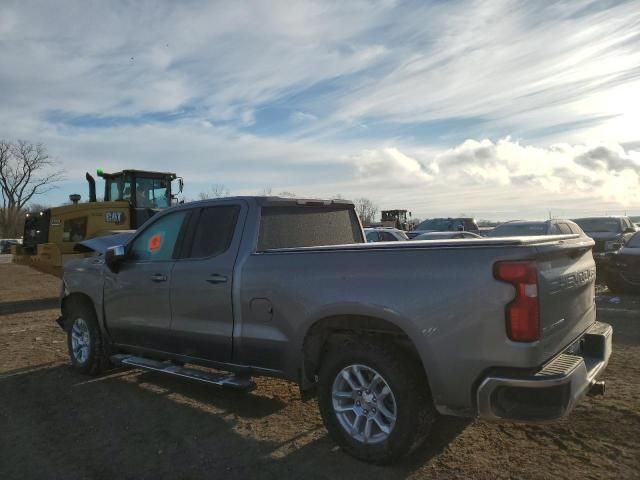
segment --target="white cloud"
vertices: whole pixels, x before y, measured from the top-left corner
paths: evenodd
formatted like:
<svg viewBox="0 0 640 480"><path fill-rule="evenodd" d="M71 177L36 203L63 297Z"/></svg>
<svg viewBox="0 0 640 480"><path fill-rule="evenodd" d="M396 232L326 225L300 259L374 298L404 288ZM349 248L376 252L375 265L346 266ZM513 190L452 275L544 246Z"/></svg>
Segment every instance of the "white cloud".
<svg viewBox="0 0 640 480"><path fill-rule="evenodd" d="M497 212L504 208L512 212L517 210L544 212L549 208L578 212L586 206L594 211L614 209L640 208L640 151L627 151L618 144L571 145L563 144L541 147L526 145L506 138L496 142L470 139L455 147L433 155L417 152L413 155L391 148L364 151L350 158L356 167L357 179L364 185L375 185L382 202L396 198L399 189L405 189L406 197L413 197L413 209L429 216L429 208L447 214L456 214L451 209L462 211ZM503 204L499 198L509 198L509 203ZM436 195L437 202L429 202L431 196ZM425 193L421 199L417 193L421 191ZM386 186L386 192L378 189Z"/></svg>
<svg viewBox="0 0 640 480"><path fill-rule="evenodd" d="M501 218L514 214L537 215L549 208L585 209L638 208L638 148L622 147L639 143L640 39L637 34L640 11L634 1L606 5L584 0L540 5L533 2L474 1L422 3L355 1L349 2L255 2L189 3L70 2L63 5L5 0L0 7L0 133L7 139L25 138L46 143L52 155L66 165L70 178L79 178L88 166L153 168L179 171L190 186L205 182L228 185L234 193L255 193L264 187L321 196L371 197L385 207L408 207L423 216L473 210Z"/></svg>

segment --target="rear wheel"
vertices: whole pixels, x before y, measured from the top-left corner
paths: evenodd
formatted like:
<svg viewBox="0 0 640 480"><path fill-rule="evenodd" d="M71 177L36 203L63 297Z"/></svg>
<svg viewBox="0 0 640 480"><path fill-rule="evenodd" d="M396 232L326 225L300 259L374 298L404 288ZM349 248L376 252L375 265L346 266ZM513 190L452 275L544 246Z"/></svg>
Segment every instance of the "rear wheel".
<svg viewBox="0 0 640 480"><path fill-rule="evenodd" d="M332 437L342 448L355 457L369 462L381 464L389 463L412 451L425 439L435 418L435 411L429 394L426 380L421 364L407 355L405 351L397 347L361 340L352 339L337 345L328 352L321 367L318 389L320 410L326 427Z"/></svg>
<svg viewBox="0 0 640 480"><path fill-rule="evenodd" d="M73 368L82 373L93 375L97 374L104 370L109 365L103 348L102 337L98 323L95 314L92 309L84 305L72 305L66 313L67 321L68 349L70 358Z"/></svg>

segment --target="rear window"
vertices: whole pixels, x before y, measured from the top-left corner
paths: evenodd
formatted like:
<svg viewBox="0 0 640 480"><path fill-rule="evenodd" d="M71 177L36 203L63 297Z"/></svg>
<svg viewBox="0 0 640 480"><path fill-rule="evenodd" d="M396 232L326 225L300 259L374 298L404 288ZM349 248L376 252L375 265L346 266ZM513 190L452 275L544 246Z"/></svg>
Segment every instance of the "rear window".
<svg viewBox="0 0 640 480"><path fill-rule="evenodd" d="M507 224L498 226L486 235L492 237L515 236L529 236L546 235L547 227L546 223L529 223L527 224Z"/></svg>
<svg viewBox="0 0 640 480"><path fill-rule="evenodd" d="M474 219L466 218L435 218L421 222L416 228L416 230L448 231L473 230L478 230L478 226Z"/></svg>
<svg viewBox="0 0 640 480"><path fill-rule="evenodd" d="M355 210L346 208L297 206L289 207L266 207L262 208L262 214L258 244L258 251L273 249L361 243L363 240L359 222Z"/></svg>
<svg viewBox="0 0 640 480"><path fill-rule="evenodd" d="M636 248L640 248L640 232L636 233L636 235L635 233L627 243L626 245L627 247Z"/></svg>
<svg viewBox="0 0 640 480"><path fill-rule="evenodd" d="M573 221L580 226L584 232L601 232L618 233L622 231L621 224L619 220L615 218L586 218L584 219L577 219Z"/></svg>

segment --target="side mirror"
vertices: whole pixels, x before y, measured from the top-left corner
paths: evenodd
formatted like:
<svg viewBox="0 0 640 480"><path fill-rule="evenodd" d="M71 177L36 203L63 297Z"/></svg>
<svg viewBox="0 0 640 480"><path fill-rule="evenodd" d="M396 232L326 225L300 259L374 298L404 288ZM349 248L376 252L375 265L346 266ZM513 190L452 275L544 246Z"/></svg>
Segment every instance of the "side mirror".
<svg viewBox="0 0 640 480"><path fill-rule="evenodd" d="M116 246L108 247L105 253L105 263L113 272L117 272L120 263L125 259L126 255L126 248L122 245L118 245Z"/></svg>
<svg viewBox="0 0 640 480"><path fill-rule="evenodd" d="M626 227L623 233L627 234L628 233L635 233L636 231L637 230L632 227Z"/></svg>

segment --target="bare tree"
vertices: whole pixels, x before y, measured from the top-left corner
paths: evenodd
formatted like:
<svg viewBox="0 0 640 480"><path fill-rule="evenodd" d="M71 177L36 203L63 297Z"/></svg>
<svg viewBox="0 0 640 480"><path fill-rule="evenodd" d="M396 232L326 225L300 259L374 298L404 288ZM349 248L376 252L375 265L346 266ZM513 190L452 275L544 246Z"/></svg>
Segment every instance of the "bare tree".
<svg viewBox="0 0 640 480"><path fill-rule="evenodd" d="M203 200L211 198L221 198L230 196L230 190L223 184L213 184L209 192L199 192L199 200Z"/></svg>
<svg viewBox="0 0 640 480"><path fill-rule="evenodd" d="M55 188L54 183L62 179L62 170L54 170L56 164L50 158L43 144L35 144L22 140L11 142L0 140L0 194L2 201L0 212L0 228L6 236L13 237L18 235L19 218L24 207L33 197L43 194Z"/></svg>
<svg viewBox="0 0 640 480"><path fill-rule="evenodd" d="M375 217L378 211L378 206L373 203L370 199L364 198L359 198L354 201L356 211L363 225L363 226L367 226L375 221Z"/></svg>

